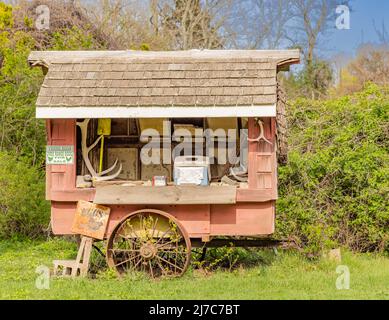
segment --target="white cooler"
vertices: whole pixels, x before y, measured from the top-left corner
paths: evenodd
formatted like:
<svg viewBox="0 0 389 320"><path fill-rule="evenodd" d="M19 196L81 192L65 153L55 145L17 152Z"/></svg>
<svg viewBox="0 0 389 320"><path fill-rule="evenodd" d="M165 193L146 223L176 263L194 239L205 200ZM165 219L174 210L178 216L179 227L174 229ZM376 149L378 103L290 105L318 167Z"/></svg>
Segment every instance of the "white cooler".
<svg viewBox="0 0 389 320"><path fill-rule="evenodd" d="M200 156L180 156L175 158L173 176L175 185L200 185L205 186L209 185L211 179L210 168L210 162L208 157Z"/></svg>

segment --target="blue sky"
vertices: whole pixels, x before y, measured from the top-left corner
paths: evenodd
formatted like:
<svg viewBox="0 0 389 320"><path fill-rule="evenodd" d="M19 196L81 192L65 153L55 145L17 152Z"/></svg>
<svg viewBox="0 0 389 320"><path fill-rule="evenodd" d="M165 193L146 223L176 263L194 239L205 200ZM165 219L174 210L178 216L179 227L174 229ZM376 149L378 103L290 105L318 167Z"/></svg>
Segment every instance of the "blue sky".
<svg viewBox="0 0 389 320"><path fill-rule="evenodd" d="M382 23L384 22L389 33L389 0L353 0L351 7L351 26L350 30L340 30L334 29L334 31L325 38L327 38L325 42L322 46L322 54L329 56L344 53L348 55L355 53L355 50L363 43L376 43L378 39L374 26L374 21L377 28L382 28Z"/></svg>

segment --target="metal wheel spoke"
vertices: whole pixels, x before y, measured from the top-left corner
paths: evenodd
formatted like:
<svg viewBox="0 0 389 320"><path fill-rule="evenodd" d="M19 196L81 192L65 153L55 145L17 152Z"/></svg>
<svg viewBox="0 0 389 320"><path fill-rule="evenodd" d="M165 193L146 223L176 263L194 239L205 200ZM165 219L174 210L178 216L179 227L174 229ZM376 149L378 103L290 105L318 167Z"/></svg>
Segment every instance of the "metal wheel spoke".
<svg viewBox="0 0 389 320"><path fill-rule="evenodd" d="M154 278L153 268L151 262L151 260L149 260L150 273L151 273L152 278Z"/></svg>
<svg viewBox="0 0 389 320"><path fill-rule="evenodd" d="M162 243L161 245L157 246L159 249L164 247L168 245L169 244L176 243L180 242L177 240L172 240L166 243Z"/></svg>
<svg viewBox="0 0 389 320"><path fill-rule="evenodd" d="M170 265L181 270L182 272L184 269L176 265L171 262L170 262L167 260L157 255L156 257L162 261L169 264Z"/></svg>
<svg viewBox="0 0 389 320"><path fill-rule="evenodd" d="M140 250L138 249L108 249L114 252L140 252Z"/></svg>
<svg viewBox="0 0 389 320"><path fill-rule="evenodd" d="M127 241L129 241L136 245L139 244L137 242L132 239L121 234L118 234L119 236Z"/></svg>
<svg viewBox="0 0 389 320"><path fill-rule="evenodd" d="M133 269L136 270L136 268L139 264L140 263L141 263L143 259L142 258L141 256L137 256L140 257L139 261L133 266Z"/></svg>
<svg viewBox="0 0 389 320"><path fill-rule="evenodd" d="M139 256L135 256L135 257L130 258L117 264L115 264L115 268L116 267L125 263L130 262L130 261L135 259L135 258Z"/></svg>
<svg viewBox="0 0 389 320"><path fill-rule="evenodd" d="M166 251L174 251L178 249L178 246L167 246L169 247L165 246L160 246L162 247L158 247L158 249L162 249Z"/></svg>
<svg viewBox="0 0 389 320"><path fill-rule="evenodd" d="M159 240L154 244L157 245L164 237L171 229L169 229L171 228L167 229L164 233L160 238L161 239L157 239Z"/></svg>
<svg viewBox="0 0 389 320"><path fill-rule="evenodd" d="M138 217L140 228L141 231L144 230L143 223L143 216L141 215L137 215Z"/></svg>
<svg viewBox="0 0 389 320"><path fill-rule="evenodd" d="M186 254L185 252L175 251L158 250L158 252L161 252L170 254L174 253L175 254L186 255Z"/></svg>
<svg viewBox="0 0 389 320"><path fill-rule="evenodd" d="M152 237L153 239L154 235L158 221L158 217L157 216L155 223L153 227L152 233Z"/></svg>
<svg viewBox="0 0 389 320"><path fill-rule="evenodd" d="M141 238L134 230L133 226L130 226L130 233L134 235L136 239L141 239Z"/></svg>
<svg viewBox="0 0 389 320"><path fill-rule="evenodd" d="M157 259L156 261L157 265L158 265L162 272L162 274L164 274L165 276L166 272L166 271Z"/></svg>
<svg viewBox="0 0 389 320"><path fill-rule="evenodd" d="M133 234L136 237L134 238L139 238L139 236L133 229L133 224L132 226L129 222L134 219L129 219L131 220L128 220L126 224L121 227L124 227L125 226L127 231L128 229L132 235Z"/></svg>

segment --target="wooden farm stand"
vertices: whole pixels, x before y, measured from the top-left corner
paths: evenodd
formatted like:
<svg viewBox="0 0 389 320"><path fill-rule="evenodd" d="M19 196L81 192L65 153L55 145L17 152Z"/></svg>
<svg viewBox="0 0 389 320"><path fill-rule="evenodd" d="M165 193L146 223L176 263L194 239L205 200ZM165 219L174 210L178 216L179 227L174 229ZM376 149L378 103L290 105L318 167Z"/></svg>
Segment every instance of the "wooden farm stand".
<svg viewBox="0 0 389 320"><path fill-rule="evenodd" d="M274 233L277 192L276 120L277 110L277 72L288 70L290 65L299 62L299 52L295 50L265 51L206 51L194 50L175 52L99 51L77 52L32 52L29 58L30 65L42 67L45 77L37 102L36 118L46 119L48 150L64 147L70 152L68 160L54 164L47 163L47 200L51 201L51 222L54 235L72 235L77 204L86 201L91 205L101 205L111 210L102 238L107 240L107 262L120 273L133 269L143 271L153 276L183 274L189 265L192 246L219 245L235 241L239 245L245 245L244 239L254 239L253 245L275 244L268 238ZM140 161L142 147L148 142L139 137L143 129L150 128L162 135L158 143L161 153L170 152L178 142L165 132L163 120L169 121L169 130L173 131L177 128L238 130L237 145L247 142L247 155L247 168L238 168L239 174L232 174L233 166L219 163L216 155L216 163L211 165L212 180L208 186L174 185L172 174L174 163L165 165L145 164ZM157 187L151 185L152 176L166 176L169 182L167 186ZM110 119L110 130L103 134L98 135L99 119ZM242 137L239 129L248 129L248 135ZM100 155L104 171L99 171Z"/></svg>

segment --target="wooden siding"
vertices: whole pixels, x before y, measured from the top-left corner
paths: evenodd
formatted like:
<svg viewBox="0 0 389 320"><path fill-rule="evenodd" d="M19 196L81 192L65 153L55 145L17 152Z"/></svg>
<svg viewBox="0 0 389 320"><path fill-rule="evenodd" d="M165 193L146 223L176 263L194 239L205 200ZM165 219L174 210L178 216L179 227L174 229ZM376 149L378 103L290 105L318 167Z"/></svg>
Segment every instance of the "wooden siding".
<svg viewBox="0 0 389 320"><path fill-rule="evenodd" d="M70 165L47 165L46 170L46 198L51 201L51 194L57 192L66 192L75 189L76 177L76 125L75 120L55 119L47 120L47 144L55 146L73 145L75 154L74 159L74 163Z"/></svg>

